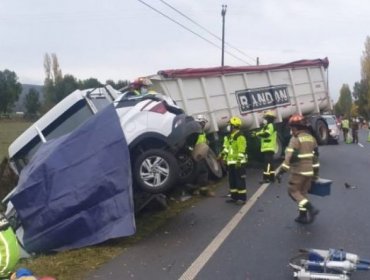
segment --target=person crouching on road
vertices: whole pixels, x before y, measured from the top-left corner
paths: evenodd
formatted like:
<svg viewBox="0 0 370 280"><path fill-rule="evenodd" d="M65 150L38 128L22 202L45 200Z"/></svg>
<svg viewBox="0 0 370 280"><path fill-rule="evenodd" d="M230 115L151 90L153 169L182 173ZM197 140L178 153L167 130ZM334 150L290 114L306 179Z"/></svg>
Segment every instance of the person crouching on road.
<svg viewBox="0 0 370 280"><path fill-rule="evenodd" d="M228 127L229 127L229 135L224 137L223 145L223 149L221 153L221 157L225 162L227 166L228 174L230 198L225 201L227 202L234 202L239 205L245 204L247 197L247 193L245 181L246 166L247 160L247 144L246 137L241 133L240 129L242 122L240 118L234 116L230 119Z"/></svg>
<svg viewBox="0 0 370 280"><path fill-rule="evenodd" d="M311 183L314 176L314 171L313 167L314 163L314 155L317 150L317 143L314 137L309 132L304 117L301 115L297 114L290 117L288 123L291 128L292 134L289 144L285 152L285 158L282 167L283 172L288 171L290 172L288 191L291 198L297 202L299 211L299 216L294 220L299 223L306 224L311 223L319 212L309 201L307 197L307 194L311 186Z"/></svg>
<svg viewBox="0 0 370 280"><path fill-rule="evenodd" d="M274 125L275 115L272 111L268 111L264 113L263 120L264 125L261 130L256 133L256 136L261 139L261 151L264 157L264 163L263 178L260 183L267 183L275 181L275 176L274 159L274 155L277 143L277 133Z"/></svg>

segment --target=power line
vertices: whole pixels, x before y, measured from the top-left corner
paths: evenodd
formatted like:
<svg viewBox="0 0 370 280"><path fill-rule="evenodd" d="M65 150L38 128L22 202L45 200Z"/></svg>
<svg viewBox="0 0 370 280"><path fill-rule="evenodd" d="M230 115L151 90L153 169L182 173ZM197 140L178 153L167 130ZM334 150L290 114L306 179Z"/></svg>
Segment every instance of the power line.
<svg viewBox="0 0 370 280"><path fill-rule="evenodd" d="M189 17L182 12L177 9L163 0L160 0L161 2L175 11L187 19L194 24L202 29L215 38L221 41L222 41L222 38L221 38L198 23L194 20ZM226 45L240 53L252 60L253 60L255 64L256 60L256 59L250 56L241 50L237 48L226 42L225 43Z"/></svg>
<svg viewBox="0 0 370 280"><path fill-rule="evenodd" d="M218 45L209 40L201 35L195 32L189 28L177 21L165 14L160 11L152 6L141 0L137 0L140 2L156 12L170 20L180 26L186 30L190 32L209 43L210 44L218 48L219 49L221 49ZM238 60L249 65L251 64L241 58L227 51L224 51L228 54Z"/></svg>

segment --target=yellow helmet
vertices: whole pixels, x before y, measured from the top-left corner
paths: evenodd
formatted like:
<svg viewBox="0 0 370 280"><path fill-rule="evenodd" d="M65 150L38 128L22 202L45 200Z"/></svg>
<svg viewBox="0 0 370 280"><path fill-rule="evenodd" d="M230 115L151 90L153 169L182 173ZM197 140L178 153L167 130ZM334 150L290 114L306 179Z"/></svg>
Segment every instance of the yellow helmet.
<svg viewBox="0 0 370 280"><path fill-rule="evenodd" d="M240 127L242 123L242 121L239 117L233 116L232 118L231 116L230 123L230 124L236 127Z"/></svg>
<svg viewBox="0 0 370 280"><path fill-rule="evenodd" d="M266 118L276 118L275 113L272 111L268 111L264 112L264 113L263 117Z"/></svg>

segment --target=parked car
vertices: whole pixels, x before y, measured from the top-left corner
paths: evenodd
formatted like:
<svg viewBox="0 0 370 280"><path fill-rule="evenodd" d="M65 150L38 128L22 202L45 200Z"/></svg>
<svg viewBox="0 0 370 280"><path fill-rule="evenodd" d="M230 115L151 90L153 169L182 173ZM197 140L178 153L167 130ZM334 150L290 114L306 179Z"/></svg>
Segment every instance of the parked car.
<svg viewBox="0 0 370 280"><path fill-rule="evenodd" d="M340 127L338 124L338 123L337 119L335 115L322 115L326 122L328 126L329 130L329 141L331 141L337 144L338 144L339 140L340 132Z"/></svg>

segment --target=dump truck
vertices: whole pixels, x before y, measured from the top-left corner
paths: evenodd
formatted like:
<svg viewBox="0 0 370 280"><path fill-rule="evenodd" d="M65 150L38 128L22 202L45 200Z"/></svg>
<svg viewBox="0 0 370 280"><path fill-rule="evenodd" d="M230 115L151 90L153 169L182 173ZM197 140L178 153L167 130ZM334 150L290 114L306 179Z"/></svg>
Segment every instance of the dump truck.
<svg viewBox="0 0 370 280"><path fill-rule="evenodd" d="M328 58L323 59L301 60L288 63L252 66L231 67L195 68L163 70L154 75L149 76L156 90L169 96L189 115L204 114L209 120L207 130L214 142L219 144L223 133L231 116L238 116L243 120L242 129L249 136L248 132L252 131L261 127L264 112L271 109L276 115L276 126L278 134L278 143L275 155L277 157L281 156L290 138L290 130L287 124L289 117L295 113L304 114L319 144L323 145L328 142L329 134L328 126L322 114L326 112L331 112L333 107L328 88ZM258 144L249 146L248 154L252 156L258 154ZM260 141L254 139L249 139L251 143Z"/></svg>

